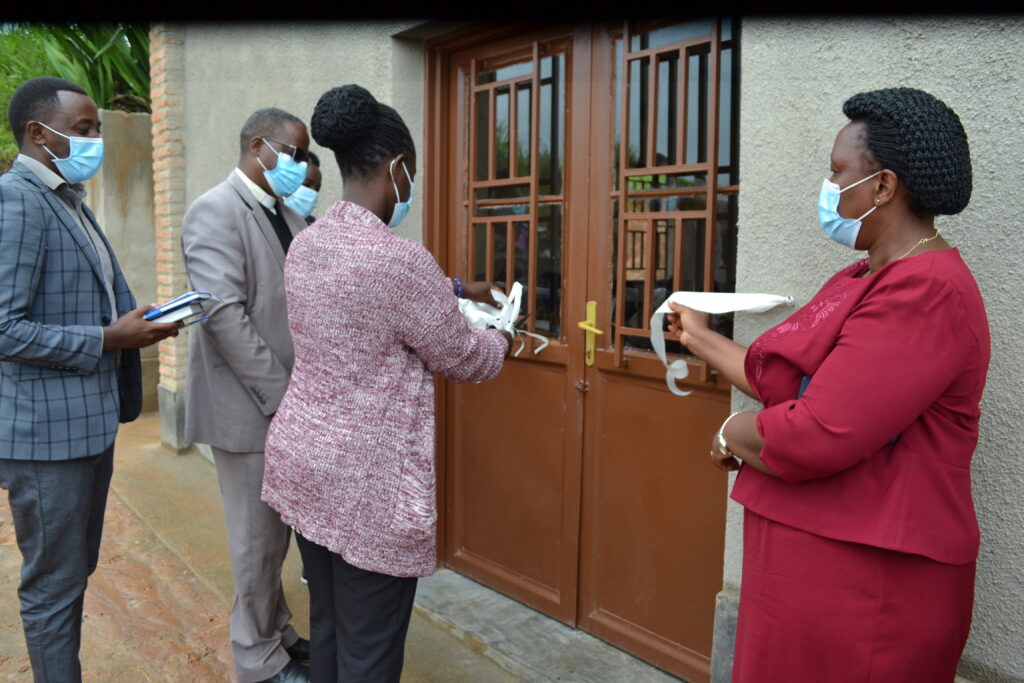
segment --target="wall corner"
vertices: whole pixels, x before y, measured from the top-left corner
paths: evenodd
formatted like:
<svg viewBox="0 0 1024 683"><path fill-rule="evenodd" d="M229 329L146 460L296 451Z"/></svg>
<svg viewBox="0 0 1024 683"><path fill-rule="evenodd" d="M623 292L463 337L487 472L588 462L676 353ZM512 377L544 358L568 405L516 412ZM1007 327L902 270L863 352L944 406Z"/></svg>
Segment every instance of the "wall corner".
<svg viewBox="0 0 1024 683"><path fill-rule="evenodd" d="M150 65L153 151L153 208L156 243L156 292L158 301L168 301L187 290L188 282L180 246L182 221L185 211L185 146L183 94L185 28L173 24L157 23L150 28ZM162 440L168 447L180 451L188 446L184 436L184 391L187 375L188 333L184 332L163 341L158 346L159 371L158 396Z"/></svg>
<svg viewBox="0 0 1024 683"><path fill-rule="evenodd" d="M716 599L712 649L711 679L712 683L729 683L732 676L733 656L735 647L739 597L738 591L726 589L717 594Z"/></svg>

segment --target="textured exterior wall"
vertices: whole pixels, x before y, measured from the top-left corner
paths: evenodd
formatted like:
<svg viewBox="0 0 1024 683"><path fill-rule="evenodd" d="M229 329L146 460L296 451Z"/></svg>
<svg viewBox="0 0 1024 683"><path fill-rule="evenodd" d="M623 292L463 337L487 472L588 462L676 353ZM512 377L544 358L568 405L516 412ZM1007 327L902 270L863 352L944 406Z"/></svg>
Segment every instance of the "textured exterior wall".
<svg viewBox="0 0 1024 683"><path fill-rule="evenodd" d="M294 114L308 124L318 98L331 87L354 83L365 87L380 101L395 107L408 125L418 149L422 153L424 65L421 46L392 38L392 35L418 22L190 25L185 29L184 88L184 126L187 136L186 205L227 176L237 163L239 152L239 133L246 118L255 110L272 105ZM311 140L310 149L321 158L323 185L314 215L320 215L341 196L342 182L333 154ZM419 239L421 234L422 196L414 200L410 213L398 233Z"/></svg>
<svg viewBox="0 0 1024 683"><path fill-rule="evenodd" d="M394 39L392 35L419 22L378 22L370 23L155 25L151 32L151 65L153 108L154 177L159 299L164 301L185 291L187 284L180 244L182 218L191 201L226 178L239 161L239 133L246 118L258 108L274 106L290 112L307 122L320 95L332 87L356 82L370 90L378 100L396 107L410 129L418 151L421 146L423 122L423 50L420 42ZM177 338L160 343L160 400L162 437L167 445L177 448L187 448L183 435L183 398L187 367L187 330ZM321 216L342 193L341 178L332 153L311 142L311 149L321 158L323 185L314 215ZM421 240L422 194L396 233Z"/></svg>
<svg viewBox="0 0 1024 683"><path fill-rule="evenodd" d="M829 276L861 255L826 240L816 221L816 199L822 180L828 173L831 147L836 133L846 122L840 107L847 97L861 91L894 86L920 87L946 102L959 114L970 140L974 174L972 203L959 217L939 217L937 225L970 265L985 299L992 335L992 362L982 408L981 437L972 468L975 500L982 532L972 633L961 666L961 673L977 681L1024 681L1024 591L1024 543L1020 542L1024 519L1024 410L1019 399L1024 392L1024 356L1015 345L1022 318L1019 308L1020 264L1024 259L1024 241L1018 219L1024 211L1024 141L1019 133L1024 116L1024 17L1005 16L980 18L962 16L947 18L903 18L821 19L754 18L742 22L741 141L738 290L792 294L804 304ZM725 578L727 592L740 582L741 548L741 511L730 502ZM789 313L783 311L737 317L737 340L745 344Z"/></svg>
<svg viewBox="0 0 1024 683"><path fill-rule="evenodd" d="M98 174L86 182L89 205L110 242L131 290L140 306L156 301L155 252L152 228L153 222L151 118L149 114L100 110L105 153L104 162ZM156 392L158 363L156 346L141 349L143 376L143 411L154 410L157 406Z"/></svg>
<svg viewBox="0 0 1024 683"><path fill-rule="evenodd" d="M153 205L156 246L157 302L165 302L185 292L188 285L180 252L181 221L184 214L185 162L185 136L183 128L183 28L175 25L156 24L150 30L150 53L153 161ZM188 330L159 343L160 380L158 386L158 398L161 417L161 439L171 448L182 449L188 446L184 441L183 391L187 368Z"/></svg>

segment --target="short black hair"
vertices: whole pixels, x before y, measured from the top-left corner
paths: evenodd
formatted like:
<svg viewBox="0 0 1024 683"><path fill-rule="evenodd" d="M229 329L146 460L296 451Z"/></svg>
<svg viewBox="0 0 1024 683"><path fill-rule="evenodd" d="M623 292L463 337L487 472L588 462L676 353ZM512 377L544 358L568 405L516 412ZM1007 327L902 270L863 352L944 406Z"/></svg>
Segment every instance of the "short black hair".
<svg viewBox="0 0 1024 683"><path fill-rule="evenodd" d="M930 94L914 88L891 88L860 93L849 98L843 105L843 113L853 121L863 121L866 126L865 146L879 166L893 171L906 188L914 201L910 208L919 216L959 213L968 205L972 191L972 168L967 137L959 118L951 108Z"/></svg>
<svg viewBox="0 0 1024 683"><path fill-rule="evenodd" d="M287 121L297 123L305 128L305 123L296 116L278 108L269 107L260 109L256 111L248 117L243 125L240 135L240 153L245 154L252 140L261 137L273 137Z"/></svg>
<svg viewBox="0 0 1024 683"><path fill-rule="evenodd" d="M45 76L30 79L21 84L12 95L8 107L8 123L19 149L21 148L27 123L51 118L60 108L58 91L68 91L87 95L86 91L75 83L61 78Z"/></svg>
<svg viewBox="0 0 1024 683"><path fill-rule="evenodd" d="M307 154L307 158L310 163L315 166L320 167L320 161L317 155L314 152L310 151Z"/></svg>
<svg viewBox="0 0 1024 683"><path fill-rule="evenodd" d="M316 105L311 120L311 132L315 141L322 146L331 149L334 153L343 177L369 174L386 159L403 153L415 158L415 147L409 130L399 114L390 106L380 103L363 87L351 84L333 88L322 95Z"/></svg>

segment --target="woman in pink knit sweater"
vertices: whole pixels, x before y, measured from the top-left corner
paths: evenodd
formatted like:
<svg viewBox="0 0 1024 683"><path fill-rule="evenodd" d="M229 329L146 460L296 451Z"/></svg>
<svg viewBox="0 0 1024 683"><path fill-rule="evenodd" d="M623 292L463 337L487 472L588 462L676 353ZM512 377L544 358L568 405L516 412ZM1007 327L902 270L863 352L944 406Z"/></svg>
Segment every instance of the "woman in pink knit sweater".
<svg viewBox="0 0 1024 683"><path fill-rule="evenodd" d="M414 144L401 116L357 85L328 90L318 101L310 124L314 140L335 152L344 182L343 198L293 240L284 268L289 324L296 353L290 386L269 429L262 497L296 530L311 595L311 681L398 681L417 577L433 574L436 566L433 372L453 381L484 381L498 375L511 340L498 330L470 330L457 305L458 284L447 278L424 245L391 232L408 212L416 169Z"/></svg>

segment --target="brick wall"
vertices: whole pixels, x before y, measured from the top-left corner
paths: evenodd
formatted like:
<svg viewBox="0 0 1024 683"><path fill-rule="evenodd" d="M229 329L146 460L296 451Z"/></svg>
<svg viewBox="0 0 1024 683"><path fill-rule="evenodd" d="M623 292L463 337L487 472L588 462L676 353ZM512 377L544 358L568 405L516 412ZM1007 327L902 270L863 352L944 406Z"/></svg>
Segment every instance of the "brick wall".
<svg viewBox="0 0 1024 683"><path fill-rule="evenodd" d="M182 102L184 30L171 24L154 24L150 31L150 59L153 151L154 215L155 220L157 297L159 301L166 301L186 291L188 286L180 245L182 219L185 212L185 184L184 111ZM184 333L159 343L159 395L163 441L174 448L184 448L182 398L186 382L188 335Z"/></svg>

